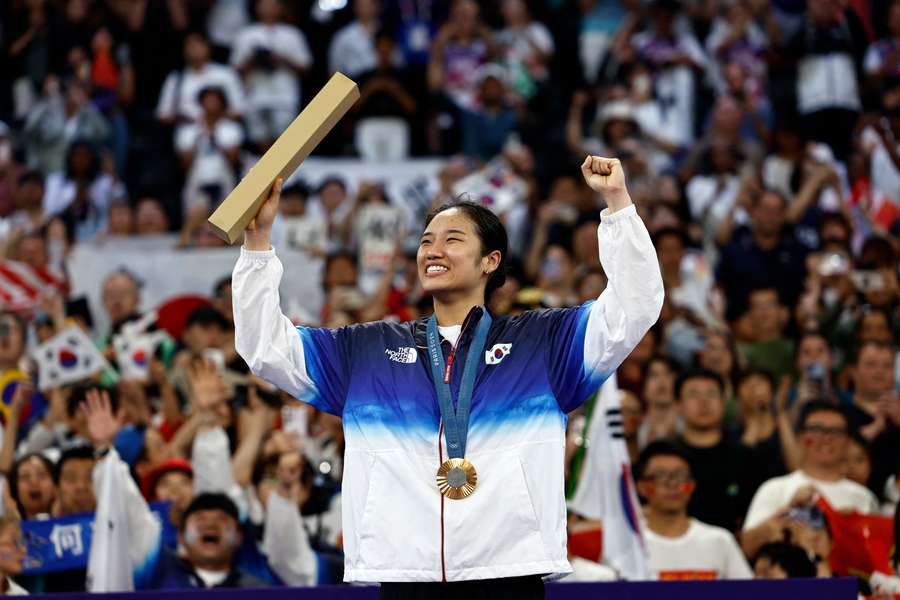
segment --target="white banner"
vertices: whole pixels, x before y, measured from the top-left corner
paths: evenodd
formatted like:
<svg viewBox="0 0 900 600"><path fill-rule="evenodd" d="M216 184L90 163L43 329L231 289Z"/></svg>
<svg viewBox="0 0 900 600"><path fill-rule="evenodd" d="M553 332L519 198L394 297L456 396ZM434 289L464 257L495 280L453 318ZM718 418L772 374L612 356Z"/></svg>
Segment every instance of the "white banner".
<svg viewBox="0 0 900 600"><path fill-rule="evenodd" d="M184 294L196 294L211 297L214 285L224 277L230 276L239 252L237 247L207 249L175 249L177 237L173 235L132 238L116 238L75 245L67 261L72 297L87 296L94 321L94 331L105 334L111 325L102 304L102 289L104 280L114 271L126 269L141 280L141 311L153 310L170 298ZM300 252L280 251L279 256L284 265L285 273L280 290L283 310L294 319L297 306L317 320L322 304L321 275L322 261Z"/></svg>

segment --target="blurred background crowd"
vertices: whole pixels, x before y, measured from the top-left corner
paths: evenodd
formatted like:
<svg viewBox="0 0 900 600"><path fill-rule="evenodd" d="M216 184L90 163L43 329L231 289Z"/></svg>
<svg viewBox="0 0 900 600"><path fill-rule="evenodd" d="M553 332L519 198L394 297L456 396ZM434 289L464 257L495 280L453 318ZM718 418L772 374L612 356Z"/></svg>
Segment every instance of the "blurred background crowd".
<svg viewBox="0 0 900 600"><path fill-rule="evenodd" d="M575 305L597 297L605 286L596 233L602 202L580 179L578 166L587 153L621 158L632 197L654 240L667 292L661 319L619 369L621 424L641 496L652 572L663 579L832 576L856 544L834 526L840 516L882 516L883 550L872 549L864 590L891 589L891 549L900 490L900 283L900 0L8 0L0 5L0 386L2 401L0 568L5 593L84 590L92 551L61 517L107 514L110 488L128 500L128 523L145 522L149 546L131 549L134 564L155 557L135 585L160 588L329 583L341 581L340 483L343 441L340 420L303 405L254 377L234 350L229 273L237 254L208 232L204 221L335 70L358 82L361 99L285 186L273 242L285 261L284 311L298 324L336 327L383 318L409 320L427 313L431 302L418 287L414 260L421 217L428 208L462 192L494 208L511 232L512 271L491 302L497 314ZM589 441L590 404L570 416L569 487L574 489ZM603 578L600 548L571 544L583 578ZM572 536L596 530L591 522L572 515Z"/></svg>

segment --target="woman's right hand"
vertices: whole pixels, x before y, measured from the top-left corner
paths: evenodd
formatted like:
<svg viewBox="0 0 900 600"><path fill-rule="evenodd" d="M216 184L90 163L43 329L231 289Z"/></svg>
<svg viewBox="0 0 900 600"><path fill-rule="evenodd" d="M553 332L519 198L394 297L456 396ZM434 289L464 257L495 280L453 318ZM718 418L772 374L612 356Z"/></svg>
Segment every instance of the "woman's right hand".
<svg viewBox="0 0 900 600"><path fill-rule="evenodd" d="M271 247L270 238L272 226L277 213L283 179L277 178L268 197L261 206L256 216L248 225L245 230L244 246L247 250L256 251L268 251Z"/></svg>

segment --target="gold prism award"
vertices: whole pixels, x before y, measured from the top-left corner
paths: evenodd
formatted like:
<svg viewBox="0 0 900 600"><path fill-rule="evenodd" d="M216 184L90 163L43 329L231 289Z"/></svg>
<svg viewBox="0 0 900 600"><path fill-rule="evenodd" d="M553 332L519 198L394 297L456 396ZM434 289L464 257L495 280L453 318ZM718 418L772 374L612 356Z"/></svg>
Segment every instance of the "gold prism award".
<svg viewBox="0 0 900 600"><path fill-rule="evenodd" d="M477 483L477 473L474 465L464 458L452 458L442 463L437 472L436 479L437 486L441 494L448 498L456 500L468 497L475 491Z"/></svg>

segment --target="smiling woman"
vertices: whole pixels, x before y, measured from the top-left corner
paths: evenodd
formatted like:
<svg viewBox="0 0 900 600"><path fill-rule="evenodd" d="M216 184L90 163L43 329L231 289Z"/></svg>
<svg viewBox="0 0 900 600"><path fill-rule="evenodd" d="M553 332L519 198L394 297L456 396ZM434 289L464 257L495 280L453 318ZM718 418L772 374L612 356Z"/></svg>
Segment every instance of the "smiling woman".
<svg viewBox="0 0 900 600"><path fill-rule="evenodd" d="M581 167L585 182L607 202L598 231L601 262L610 282L598 299L570 309L529 311L513 318L492 314L485 306L492 292L503 285L508 234L495 214L478 204L457 201L441 207L427 217L417 254L418 277L433 299L434 315L408 323L375 322L336 329L297 328L281 313L278 289L284 271L269 242L281 187L280 180L250 226L232 278L236 347L253 372L317 408L342 417L346 437L343 516L346 582L381 582L381 598L544 598L542 575L568 573L563 471L566 413L580 405L613 372L657 319L663 302L663 285L652 242L628 195L621 166L615 158L587 157Z"/></svg>

